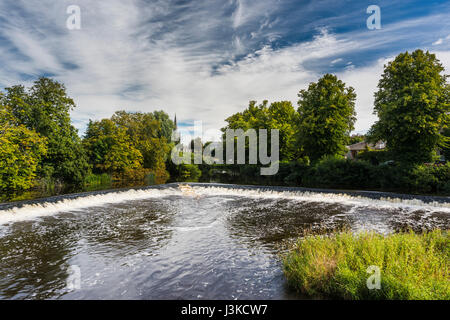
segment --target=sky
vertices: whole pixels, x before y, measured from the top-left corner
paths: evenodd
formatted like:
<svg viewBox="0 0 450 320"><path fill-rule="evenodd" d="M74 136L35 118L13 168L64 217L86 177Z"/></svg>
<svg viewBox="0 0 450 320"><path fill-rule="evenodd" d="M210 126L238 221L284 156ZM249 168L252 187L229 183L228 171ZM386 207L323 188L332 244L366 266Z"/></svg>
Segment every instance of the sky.
<svg viewBox="0 0 450 320"><path fill-rule="evenodd" d="M179 126L189 129L195 121L203 121L203 129L219 129L224 126L227 117L246 108L250 100L289 101L297 108L298 92L326 73L334 73L348 85L354 87L357 92L355 133L365 133L376 120L373 110L373 96L384 65L401 52L422 49L435 53L450 75L450 1L367 1L321 0L311 1L277 0L199 0L192 1L154 0L0 0L0 89L17 84L29 85L40 76L51 77L64 83L77 106L72 112L73 123L82 135L89 119L96 120L109 117L117 110L148 112L164 109L172 118L176 113ZM381 13L381 29L369 30L365 21L372 15L366 9L371 5L378 5ZM67 29L67 8L73 4L80 8L80 29Z"/></svg>

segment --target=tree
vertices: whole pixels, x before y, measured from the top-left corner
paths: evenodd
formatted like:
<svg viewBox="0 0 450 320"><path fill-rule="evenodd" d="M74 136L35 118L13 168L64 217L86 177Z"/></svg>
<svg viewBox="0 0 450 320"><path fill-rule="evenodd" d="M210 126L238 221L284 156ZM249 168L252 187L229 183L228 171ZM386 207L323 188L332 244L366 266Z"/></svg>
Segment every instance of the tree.
<svg viewBox="0 0 450 320"><path fill-rule="evenodd" d="M346 87L345 83L340 80L334 75L326 74L315 83L310 84L307 90L301 90L298 95L300 99L298 102L299 108L298 107L299 118L297 139L304 155L308 156L311 161L316 161L325 156L343 155L346 151L346 146L349 141L349 134L354 129L355 115L355 103L356 95L352 87Z"/></svg>
<svg viewBox="0 0 450 320"><path fill-rule="evenodd" d="M125 128L118 127L111 119L104 119L100 121L90 121L88 125L83 143L95 172L102 173L106 172L114 175L117 177L129 177L132 171L142 171L143 157L140 151L134 147L132 141Z"/></svg>
<svg viewBox="0 0 450 320"><path fill-rule="evenodd" d="M442 149L442 153L444 156L446 161L450 161L450 144L445 146L443 146ZM448 127L444 129L442 133L447 139L450 139L450 127Z"/></svg>
<svg viewBox="0 0 450 320"><path fill-rule="evenodd" d="M166 141L170 143L171 142L172 134L175 129L175 124L169 117L167 113L161 110L159 111L154 111L152 114L155 119L159 121L160 125L160 130L159 128L158 134L159 138L165 137Z"/></svg>
<svg viewBox="0 0 450 320"><path fill-rule="evenodd" d="M160 120L155 117L154 113L131 113L123 111L117 111L111 119L117 126L124 129L129 136L135 148L139 150L143 157L143 166L148 169L152 170L155 174L157 181L166 180L168 177L165 164L166 158L170 150L170 147L166 135L169 135L170 125L172 122L163 111L156 112ZM162 124L166 125L162 131Z"/></svg>
<svg viewBox="0 0 450 320"><path fill-rule="evenodd" d="M75 107L74 101L66 95L66 89L64 85L51 79L45 78L39 78L31 88L27 89L23 86L19 85L6 89L6 94L3 99L3 104L8 106L12 114L17 120L19 124L24 126L28 129L36 132L47 139L48 152L42 159L39 164L38 169L39 175L57 180L61 180L69 184L81 185L90 169L86 156L76 129L72 126L69 112Z"/></svg>
<svg viewBox="0 0 450 320"><path fill-rule="evenodd" d="M33 186L37 168L39 161L47 153L46 143L46 139L35 132L18 123L6 106L0 105L0 190L5 191L15 191L26 190Z"/></svg>
<svg viewBox="0 0 450 320"><path fill-rule="evenodd" d="M255 129L258 134L258 129L278 129L280 133L280 140L279 144L280 148L280 160L284 161L293 160L295 159L297 155L296 151L297 147L295 143L295 133L296 123L298 120L298 116L290 101L273 102L268 107L268 101L264 100L261 105L256 105L256 101L250 101L249 107L242 112L236 113L225 120L228 124L222 131L229 129L242 129L245 131L251 129ZM270 144L270 135L268 138Z"/></svg>
<svg viewBox="0 0 450 320"><path fill-rule="evenodd" d="M268 120L269 128L274 129L278 129L280 133L280 159L285 161L297 159L298 154L298 146L296 145L295 132L298 120L298 114L295 110L290 101L281 101L279 102L273 102L268 109Z"/></svg>
<svg viewBox="0 0 450 320"><path fill-rule="evenodd" d="M435 151L439 146L446 147L450 140L441 133L449 124L450 118L450 88L446 81L447 76L442 74L444 68L434 54L417 50L411 54L407 52L399 54L394 60L384 67L384 72L378 84L378 90L375 94L375 102L374 113L380 118L372 127L369 133L371 140L384 140L388 149L396 160L407 163L419 163L431 161Z"/></svg>

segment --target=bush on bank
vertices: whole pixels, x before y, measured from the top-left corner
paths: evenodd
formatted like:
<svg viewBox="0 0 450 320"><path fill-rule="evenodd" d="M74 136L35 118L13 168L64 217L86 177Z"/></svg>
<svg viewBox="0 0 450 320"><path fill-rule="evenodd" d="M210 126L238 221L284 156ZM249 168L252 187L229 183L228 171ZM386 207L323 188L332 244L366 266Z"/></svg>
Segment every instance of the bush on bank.
<svg viewBox="0 0 450 320"><path fill-rule="evenodd" d="M355 235L349 232L344 232L329 236L309 236L300 240L288 254L283 258L284 273L290 286L305 295L316 298L361 299L400 299L404 300L415 299L425 300L434 299L450 300L450 238L447 231L438 230L419 234L411 232L394 234L385 236L374 233L363 233ZM380 289L368 289L367 280L373 273L367 273L368 266L376 266L380 268Z"/></svg>
<svg viewBox="0 0 450 320"><path fill-rule="evenodd" d="M327 157L311 165L304 160L279 163L279 170L277 174L272 176L260 176L260 166L254 165L200 165L202 173L201 180L207 182L212 181L226 183L293 186L317 188L327 188L361 190L377 190L409 193L450 195L450 163L443 165L409 165L397 163L375 165L365 160L350 160L338 157Z"/></svg>

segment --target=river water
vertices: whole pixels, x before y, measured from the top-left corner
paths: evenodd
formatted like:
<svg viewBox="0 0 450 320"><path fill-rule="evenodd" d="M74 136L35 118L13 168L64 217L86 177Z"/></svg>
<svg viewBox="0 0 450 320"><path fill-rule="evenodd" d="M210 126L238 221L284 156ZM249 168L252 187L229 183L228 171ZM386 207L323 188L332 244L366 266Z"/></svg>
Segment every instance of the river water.
<svg viewBox="0 0 450 320"><path fill-rule="evenodd" d="M290 299L301 298L287 288L283 276L280 257L288 245L307 232L328 232L344 228L355 231L370 230L386 233L404 229L424 230L436 228L450 229L450 199L446 198L395 196L378 193L345 193L308 191L299 189L248 187L229 185L194 184L186 185L170 184L149 188L87 193L25 202L0 205L0 299Z"/></svg>

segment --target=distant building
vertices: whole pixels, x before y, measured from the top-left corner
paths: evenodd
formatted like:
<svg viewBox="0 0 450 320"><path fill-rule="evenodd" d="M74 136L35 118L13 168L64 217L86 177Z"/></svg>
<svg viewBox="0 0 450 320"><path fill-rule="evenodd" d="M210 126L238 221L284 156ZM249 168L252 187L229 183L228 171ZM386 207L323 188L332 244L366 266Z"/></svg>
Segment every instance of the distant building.
<svg viewBox="0 0 450 320"><path fill-rule="evenodd" d="M361 142L347 146L348 152L346 155L347 160L348 159L354 159L358 156L356 155L361 152L370 148L371 149L378 150L382 150L386 148L385 142L381 141L378 141L378 142L374 144L365 142Z"/></svg>

